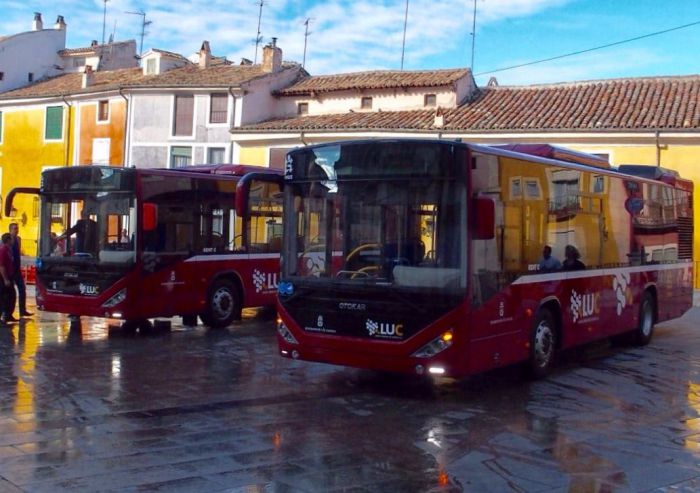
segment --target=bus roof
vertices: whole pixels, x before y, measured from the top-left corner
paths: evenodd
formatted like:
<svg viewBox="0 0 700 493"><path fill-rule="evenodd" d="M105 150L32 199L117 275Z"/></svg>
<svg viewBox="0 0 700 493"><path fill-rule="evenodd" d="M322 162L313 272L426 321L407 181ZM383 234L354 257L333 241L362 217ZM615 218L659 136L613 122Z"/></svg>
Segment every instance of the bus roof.
<svg viewBox="0 0 700 493"><path fill-rule="evenodd" d="M609 169L610 167L608 160L598 156L548 144L519 144L514 144L496 145L496 147L521 153L553 159Z"/></svg>
<svg viewBox="0 0 700 493"><path fill-rule="evenodd" d="M262 166L258 166L237 164L199 164L184 167L172 168L162 168L167 170L210 174L223 175L242 176L251 172L262 172L282 175L282 170Z"/></svg>

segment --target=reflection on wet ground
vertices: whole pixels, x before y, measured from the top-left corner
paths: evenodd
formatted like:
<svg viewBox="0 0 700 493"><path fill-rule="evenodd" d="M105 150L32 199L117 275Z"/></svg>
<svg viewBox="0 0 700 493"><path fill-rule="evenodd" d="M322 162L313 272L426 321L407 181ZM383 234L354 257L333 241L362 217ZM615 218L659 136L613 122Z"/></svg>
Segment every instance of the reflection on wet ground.
<svg viewBox="0 0 700 493"><path fill-rule="evenodd" d="M567 353L552 378L533 383L522 380L515 367L457 382L433 382L351 369L291 361L277 356L272 318L249 310L243 321L219 332L173 324L173 331L135 336L109 329L105 321L89 319L73 330L64 315L43 314L0 331L0 491L158 491L315 492L320 491L395 492L512 491L517 492L698 491L700 487L700 323L700 308L661 327L649 348L613 348L604 343Z"/></svg>

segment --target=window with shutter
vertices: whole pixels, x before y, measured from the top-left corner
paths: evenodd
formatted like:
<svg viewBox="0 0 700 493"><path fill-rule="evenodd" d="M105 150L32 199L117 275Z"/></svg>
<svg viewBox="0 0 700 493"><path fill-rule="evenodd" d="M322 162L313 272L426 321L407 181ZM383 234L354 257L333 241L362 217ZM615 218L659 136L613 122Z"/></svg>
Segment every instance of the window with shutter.
<svg viewBox="0 0 700 493"><path fill-rule="evenodd" d="M156 59L151 58L147 60L146 65L146 73L147 75L151 75L156 74Z"/></svg>
<svg viewBox="0 0 700 493"><path fill-rule="evenodd" d="M287 147L283 148L269 148L269 167L273 169L278 169L283 170L286 158L288 152L294 149L293 147Z"/></svg>
<svg viewBox="0 0 700 493"><path fill-rule="evenodd" d="M210 147L208 150L207 163L212 164L220 164L225 162L225 148L221 147L222 148L216 147Z"/></svg>
<svg viewBox="0 0 700 493"><path fill-rule="evenodd" d="M173 128L173 136L191 136L193 132L193 119L194 99L194 95L175 95L175 106Z"/></svg>
<svg viewBox="0 0 700 493"><path fill-rule="evenodd" d="M170 164L172 168L182 167L190 165L192 161L192 147L176 146L171 147L171 155Z"/></svg>
<svg viewBox="0 0 700 493"><path fill-rule="evenodd" d="M98 113L97 120L100 122L104 122L109 120L109 100L103 100L98 102Z"/></svg>
<svg viewBox="0 0 700 493"><path fill-rule="evenodd" d="M213 93L210 97L210 113L209 122L213 124L227 123L227 117L228 95L225 93Z"/></svg>
<svg viewBox="0 0 700 493"><path fill-rule="evenodd" d="M61 140L63 133L62 129L63 117L63 106L51 106L46 108L45 127L45 140Z"/></svg>

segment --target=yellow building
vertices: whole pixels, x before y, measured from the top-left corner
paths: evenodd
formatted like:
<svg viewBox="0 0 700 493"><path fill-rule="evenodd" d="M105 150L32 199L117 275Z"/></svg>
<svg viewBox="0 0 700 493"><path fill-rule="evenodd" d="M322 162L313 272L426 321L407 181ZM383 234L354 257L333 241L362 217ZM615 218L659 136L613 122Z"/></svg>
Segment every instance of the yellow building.
<svg viewBox="0 0 700 493"><path fill-rule="evenodd" d="M406 111L387 110L377 105L359 109L350 96L346 110L330 114L309 114L232 129L232 137L242 164L253 158L256 163L267 162L272 166L281 166L283 151L301 145L347 139L394 137L417 137L453 139L486 144L522 143L547 143L604 156L613 167L623 164L657 165L677 171L683 177L694 181L694 210L700 211L700 114L697 110L700 99L700 75L688 76L630 78L527 86L495 86L476 88L456 106ZM303 94L293 86L278 96L282 100L296 98L330 98L333 92L348 94L348 82L338 75L335 86L330 77L319 78L315 87L313 77L302 81ZM700 286L700 216L696 211L694 243L696 287ZM374 87L364 87L358 77L354 99L372 99ZM410 87L410 72L405 82L393 76L392 81L399 95ZM435 87L423 81L421 87L428 102ZM374 78L373 86L388 89Z"/></svg>
<svg viewBox="0 0 700 493"><path fill-rule="evenodd" d="M38 187L40 183L40 175L43 170L52 167L69 165L72 161L72 132L74 117L72 108L59 98L40 102L29 101L25 103L0 104L0 123L1 127L0 148L0 193L3 199L3 206L9 190L16 187ZM23 238L23 255L34 255L36 250L36 236L39 213L38 197L30 195L18 195L13 202L13 213L9 218L3 214L0 223L0 230L7 231L10 222L18 222L20 229L20 234Z"/></svg>
<svg viewBox="0 0 700 493"><path fill-rule="evenodd" d="M119 93L119 84L141 78L140 68L98 72L91 74L71 73L47 79L0 95L0 193L4 201L12 187L40 187L41 172L48 168L96 163L103 164L124 165L126 121L128 106L125 99ZM0 231L6 231L10 222L18 222L23 240L23 256L34 256L36 251L39 211L38 196L20 193L13 199L13 215L0 218ZM68 226L56 224L57 231Z"/></svg>

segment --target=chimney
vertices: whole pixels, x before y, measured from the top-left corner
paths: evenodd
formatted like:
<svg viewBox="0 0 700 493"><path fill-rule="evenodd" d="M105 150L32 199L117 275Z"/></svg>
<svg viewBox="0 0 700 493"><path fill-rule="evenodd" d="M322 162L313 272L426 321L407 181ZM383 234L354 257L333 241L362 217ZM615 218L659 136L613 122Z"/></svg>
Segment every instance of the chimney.
<svg viewBox="0 0 700 493"><path fill-rule="evenodd" d="M263 48L263 55L262 68L264 72L273 73L278 71L281 69L282 61L282 51L276 44L277 38L273 37L272 42Z"/></svg>
<svg viewBox="0 0 700 493"><path fill-rule="evenodd" d="M65 30L66 28L66 24L63 16L62 15L58 15L54 28L56 30Z"/></svg>
<svg viewBox="0 0 700 493"><path fill-rule="evenodd" d="M35 12L34 14L34 18L32 24L32 31L38 31L43 30L43 25L42 16L40 12Z"/></svg>
<svg viewBox="0 0 700 493"><path fill-rule="evenodd" d="M444 125L444 113L441 107L438 107L435 112L433 126L436 128L442 128Z"/></svg>
<svg viewBox="0 0 700 493"><path fill-rule="evenodd" d="M199 68L202 69L208 68L211 64L212 58L209 42L205 40L203 42L199 52Z"/></svg>
<svg viewBox="0 0 700 493"><path fill-rule="evenodd" d="M86 65L84 71L82 75L82 88L84 89L91 86L93 84L94 78L94 72L91 65Z"/></svg>

